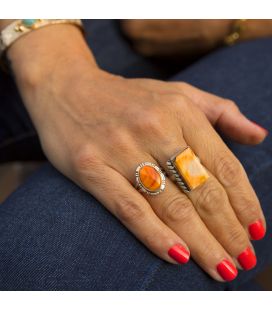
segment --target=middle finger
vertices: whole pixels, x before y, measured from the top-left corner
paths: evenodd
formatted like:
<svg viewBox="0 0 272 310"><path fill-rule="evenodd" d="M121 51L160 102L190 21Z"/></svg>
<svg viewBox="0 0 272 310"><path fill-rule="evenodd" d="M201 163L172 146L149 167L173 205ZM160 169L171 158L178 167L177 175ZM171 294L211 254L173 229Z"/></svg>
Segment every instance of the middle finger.
<svg viewBox="0 0 272 310"><path fill-rule="evenodd" d="M213 175L210 171L209 173L209 177L204 184L189 192L187 196L191 201L199 215L210 231L226 250L229 254L237 260L242 268L246 270L252 269L256 264L256 257L251 243L246 232L237 217L230 203L226 192L223 187ZM187 142L182 137L178 137L176 142L170 145L164 144L159 152L157 147L157 153L153 155L164 168L167 169L165 162L172 156L178 153L187 146Z"/></svg>
<svg viewBox="0 0 272 310"><path fill-rule="evenodd" d="M214 278L219 281L226 280L233 280L236 276L237 272L235 267L233 266L234 262L230 256L207 228L201 219L190 201L173 183L170 179L166 178L166 187L164 191L157 196L150 196L145 194L146 199L150 204L152 208L162 221L165 223L186 242L190 250L192 256L199 265ZM148 161L156 163L155 159L150 155L146 153L135 150L131 150L133 155L129 155L124 152L122 154L122 160L119 159L113 166L133 183L135 170L130 168L141 162Z"/></svg>

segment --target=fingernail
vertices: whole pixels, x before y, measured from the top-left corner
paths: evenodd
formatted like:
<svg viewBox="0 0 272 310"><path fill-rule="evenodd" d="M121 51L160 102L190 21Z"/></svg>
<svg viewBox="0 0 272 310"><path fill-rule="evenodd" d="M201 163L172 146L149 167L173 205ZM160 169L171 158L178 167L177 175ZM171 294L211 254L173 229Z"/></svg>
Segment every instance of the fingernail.
<svg viewBox="0 0 272 310"><path fill-rule="evenodd" d="M262 220L259 220L249 225L248 229L251 237L254 240L258 240L262 239L265 235L265 229L261 221Z"/></svg>
<svg viewBox="0 0 272 310"><path fill-rule="evenodd" d="M217 270L221 277L226 281L231 281L235 279L238 273L238 272L235 266L229 261L225 259L222 262L217 265Z"/></svg>
<svg viewBox="0 0 272 310"><path fill-rule="evenodd" d="M268 133L269 133L267 129L264 128L255 122L253 121L251 121L254 125L258 127L264 131L265 131L266 135L268 135Z"/></svg>
<svg viewBox="0 0 272 310"><path fill-rule="evenodd" d="M237 259L241 266L244 270L249 270L255 267L257 262L257 259L255 255L250 247L249 247L239 255Z"/></svg>
<svg viewBox="0 0 272 310"><path fill-rule="evenodd" d="M178 262L178 263L183 264L187 263L189 260L190 254L186 248L179 244L177 244L175 245L169 249L168 254L169 256Z"/></svg>

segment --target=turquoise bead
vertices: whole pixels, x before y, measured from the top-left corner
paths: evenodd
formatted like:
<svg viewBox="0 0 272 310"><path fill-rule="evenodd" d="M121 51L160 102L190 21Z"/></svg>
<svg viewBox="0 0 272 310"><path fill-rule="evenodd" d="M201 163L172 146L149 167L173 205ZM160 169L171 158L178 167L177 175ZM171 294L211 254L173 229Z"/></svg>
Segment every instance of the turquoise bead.
<svg viewBox="0 0 272 310"><path fill-rule="evenodd" d="M27 27L31 27L32 26L36 23L37 19L23 19L22 21L23 25Z"/></svg>

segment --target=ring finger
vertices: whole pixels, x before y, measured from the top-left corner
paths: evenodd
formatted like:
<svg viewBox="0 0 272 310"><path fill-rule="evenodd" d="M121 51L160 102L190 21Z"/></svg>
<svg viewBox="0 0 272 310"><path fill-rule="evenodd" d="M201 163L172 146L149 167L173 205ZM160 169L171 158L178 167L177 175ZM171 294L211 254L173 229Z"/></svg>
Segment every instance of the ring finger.
<svg viewBox="0 0 272 310"><path fill-rule="evenodd" d="M236 277L237 273L234 262L230 256L222 246L215 238L207 228L195 210L191 202L175 185L172 181L166 178L166 186L163 192L156 196L143 194L159 218L165 223L185 241L189 248L192 256L201 267L214 278L219 281L226 280L232 280ZM132 184L135 183L135 169L138 163L148 161L157 164L155 160L150 155L141 153L136 150L132 151L133 157L122 154L122 159L114 164L115 168L128 178Z"/></svg>
<svg viewBox="0 0 272 310"><path fill-rule="evenodd" d="M199 215L209 230L231 256L237 259L236 264L244 269L248 270L252 268L256 265L256 257L253 248L246 232L237 218L235 213L228 199L228 197L223 187L209 171L207 180L200 186L189 192L187 196L191 201ZM173 145L168 146L164 145L161 152L154 154L154 157L167 169L165 162L173 155L181 152L182 149L186 148L187 144L184 139L180 138L178 142ZM190 154L191 150L187 149L187 157ZM192 161L198 159L193 157L192 157Z"/></svg>

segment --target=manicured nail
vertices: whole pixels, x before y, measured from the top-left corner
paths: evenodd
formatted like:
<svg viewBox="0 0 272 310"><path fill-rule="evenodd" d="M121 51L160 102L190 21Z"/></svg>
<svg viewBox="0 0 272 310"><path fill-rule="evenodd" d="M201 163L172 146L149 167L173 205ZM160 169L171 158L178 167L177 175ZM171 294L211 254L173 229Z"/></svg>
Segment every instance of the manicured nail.
<svg viewBox="0 0 272 310"><path fill-rule="evenodd" d="M259 220L249 225L248 229L251 237L254 240L258 240L262 239L265 235L265 229L261 221L262 220Z"/></svg>
<svg viewBox="0 0 272 310"><path fill-rule="evenodd" d="M217 265L217 270L221 277L226 281L231 281L235 279L238 273L238 272L235 266L229 261L225 259L222 262Z"/></svg>
<svg viewBox="0 0 272 310"><path fill-rule="evenodd" d="M175 245L169 249L168 253L170 257L177 261L178 263L183 264L187 263L189 260L190 254L186 248L179 244L177 244Z"/></svg>
<svg viewBox="0 0 272 310"><path fill-rule="evenodd" d="M254 125L258 127L264 131L265 131L266 135L268 135L268 133L269 133L267 129L264 128L255 122L253 121L251 121Z"/></svg>
<svg viewBox="0 0 272 310"><path fill-rule="evenodd" d="M257 259L255 255L250 247L249 247L239 255L237 259L241 266L244 270L249 270L255 267L257 262Z"/></svg>

